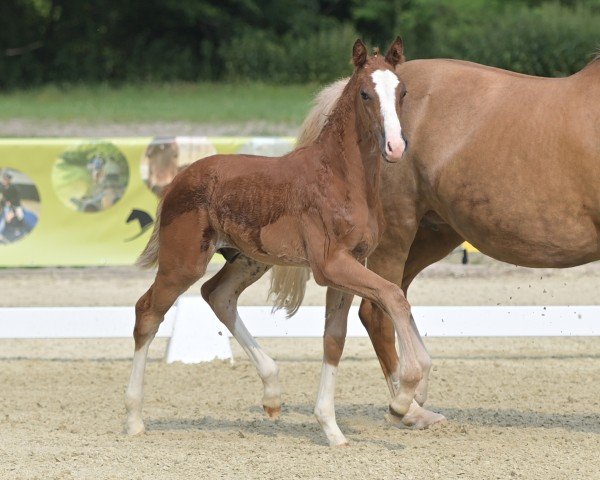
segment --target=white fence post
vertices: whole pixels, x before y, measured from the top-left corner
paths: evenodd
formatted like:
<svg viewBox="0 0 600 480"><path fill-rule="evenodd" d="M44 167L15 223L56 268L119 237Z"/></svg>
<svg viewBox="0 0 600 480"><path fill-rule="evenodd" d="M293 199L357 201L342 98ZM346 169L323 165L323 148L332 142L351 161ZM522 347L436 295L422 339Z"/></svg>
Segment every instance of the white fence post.
<svg viewBox="0 0 600 480"><path fill-rule="evenodd" d="M229 341L229 333L225 326L219 321L210 308L201 297L181 297L177 303L176 315L172 333L167 349L166 358L167 363L179 361L186 363L197 363L219 359L232 359L232 354Z"/></svg>

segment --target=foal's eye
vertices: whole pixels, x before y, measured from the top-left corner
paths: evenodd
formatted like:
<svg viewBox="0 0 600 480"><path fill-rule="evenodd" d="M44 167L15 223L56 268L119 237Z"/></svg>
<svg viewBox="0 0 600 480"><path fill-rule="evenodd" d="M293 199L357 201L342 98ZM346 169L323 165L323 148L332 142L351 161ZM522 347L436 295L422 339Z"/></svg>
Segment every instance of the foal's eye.
<svg viewBox="0 0 600 480"><path fill-rule="evenodd" d="M401 93L401 97L399 97L403 99L407 94L407 91L405 90Z"/></svg>
<svg viewBox="0 0 600 480"><path fill-rule="evenodd" d="M370 97L366 92L361 90L360 94L362 99L365 100L369 100L370 98Z"/></svg>

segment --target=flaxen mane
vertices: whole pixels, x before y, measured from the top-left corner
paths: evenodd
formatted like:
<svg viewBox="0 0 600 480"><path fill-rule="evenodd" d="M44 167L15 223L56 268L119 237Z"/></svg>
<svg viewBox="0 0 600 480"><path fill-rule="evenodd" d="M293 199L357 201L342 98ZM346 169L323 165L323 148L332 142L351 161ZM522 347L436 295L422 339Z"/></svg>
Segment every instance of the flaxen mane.
<svg viewBox="0 0 600 480"><path fill-rule="evenodd" d="M271 271L271 283L268 295L273 302L273 310L285 309L288 317L293 316L298 310L305 296L306 284L310 277L310 269L306 267L283 267L275 265ZM336 104L348 82L348 77L335 82L322 90L316 97L313 103L313 107L302 124L296 147L304 147L312 144L316 141L335 108Z"/></svg>
<svg viewBox="0 0 600 480"><path fill-rule="evenodd" d="M322 90L315 98L313 102L313 107L304 121L301 127L296 147L305 147L315 142L327 121L329 114L333 111L342 91L348 82L348 77L335 82ZM335 90L335 94L330 94L331 90Z"/></svg>
<svg viewBox="0 0 600 480"><path fill-rule="evenodd" d="M305 296L306 284L310 278L310 269L306 267L282 267L277 265L272 268L271 275L271 283L268 296L273 302L273 311L285 309L288 318L294 315L298 310ZM316 97L313 103L313 107L301 127L296 147L303 147L311 145L318 139L326 124L336 121L334 114L339 117L344 115L344 112L340 112L337 104L342 92L348 84L349 79L345 78L334 83L320 92ZM341 125L340 121L336 122Z"/></svg>

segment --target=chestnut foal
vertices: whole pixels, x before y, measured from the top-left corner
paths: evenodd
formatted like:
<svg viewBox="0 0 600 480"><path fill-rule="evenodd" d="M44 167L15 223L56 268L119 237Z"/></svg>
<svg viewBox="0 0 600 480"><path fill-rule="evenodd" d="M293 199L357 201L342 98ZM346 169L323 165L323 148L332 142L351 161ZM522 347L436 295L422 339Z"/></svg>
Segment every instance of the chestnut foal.
<svg viewBox="0 0 600 480"><path fill-rule="evenodd" d="M379 277L363 265L378 243L384 226L380 196L380 173L382 158L391 163L399 160L406 148L398 118L405 88L393 69L403 60L403 43L398 37L385 56L368 56L365 45L358 39L353 48L354 72L322 132L313 144L277 158L242 155L217 155L196 162L177 175L165 192L153 234L137 264L147 267L159 264L154 283L136 304L135 347L132 372L126 396L128 433L135 435L144 431L142 416L143 378L148 348L166 312L186 289L204 275L208 263L216 251L223 251L229 262L202 287L202 296L244 349L257 369L264 385L263 407L272 419L280 413L281 405L277 366L250 335L237 313L237 300L242 291L257 280L274 264L310 267L317 282L327 287L323 366L315 413L331 445L344 445L346 440L336 423L334 407L335 375L345 342L347 315L354 293L375 303L392 318L397 331L403 368L400 375L400 388L389 406L399 417L407 413L422 374L416 353L421 347L409 333L411 328L409 306L400 287Z"/></svg>

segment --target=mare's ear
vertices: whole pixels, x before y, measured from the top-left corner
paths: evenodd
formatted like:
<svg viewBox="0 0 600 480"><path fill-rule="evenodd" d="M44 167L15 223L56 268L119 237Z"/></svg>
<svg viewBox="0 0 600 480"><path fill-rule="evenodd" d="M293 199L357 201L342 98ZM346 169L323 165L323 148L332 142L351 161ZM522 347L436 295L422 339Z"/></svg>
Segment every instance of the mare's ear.
<svg viewBox="0 0 600 480"><path fill-rule="evenodd" d="M398 64L405 62L405 58L403 52L403 43L402 39L399 35L392 44L389 49L386 55L385 60L395 68Z"/></svg>
<svg viewBox="0 0 600 480"><path fill-rule="evenodd" d="M355 67L359 68L363 67L367 60L367 49L365 45L361 39L357 39L353 47L353 57L352 61Z"/></svg>

